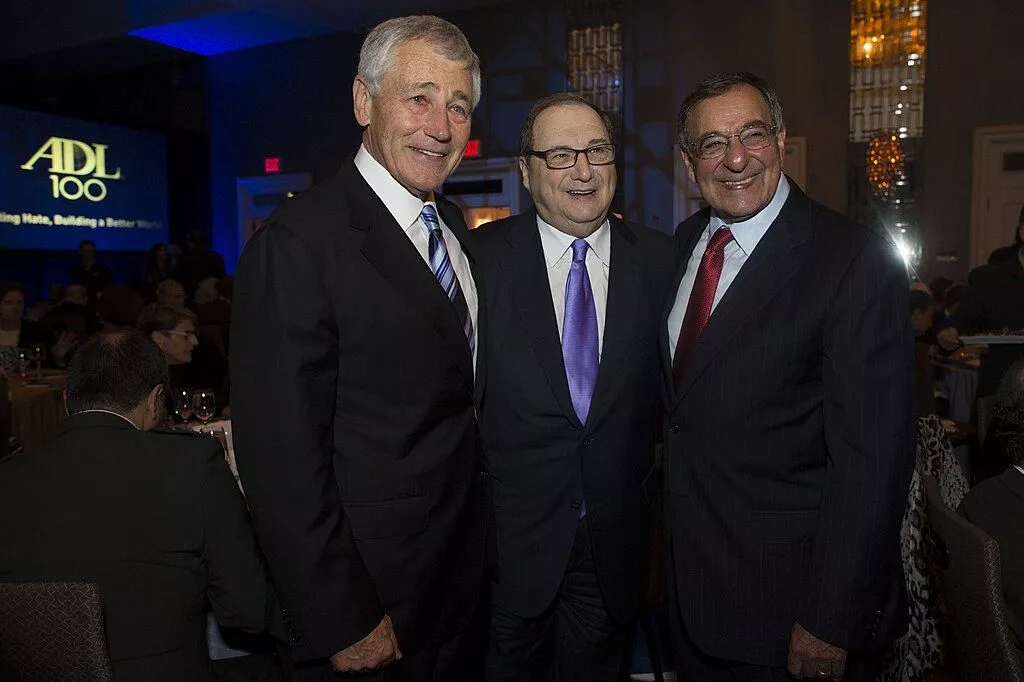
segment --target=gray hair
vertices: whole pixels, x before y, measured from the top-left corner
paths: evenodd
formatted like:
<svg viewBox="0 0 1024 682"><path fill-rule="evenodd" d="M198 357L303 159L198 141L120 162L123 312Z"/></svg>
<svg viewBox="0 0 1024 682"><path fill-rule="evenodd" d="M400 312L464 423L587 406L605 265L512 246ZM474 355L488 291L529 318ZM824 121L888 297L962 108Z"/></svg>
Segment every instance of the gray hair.
<svg viewBox="0 0 1024 682"><path fill-rule="evenodd" d="M480 100L481 88L480 63L478 58L460 29L446 20L430 15L415 15L386 20L372 29L362 44L357 75L364 81L371 97L377 97L383 77L394 68L393 55L395 48L413 40L422 39L430 43L439 55L461 64L470 71L472 82L472 107L475 109Z"/></svg>
<svg viewBox="0 0 1024 682"><path fill-rule="evenodd" d="M688 128L694 111L701 102L723 94L740 85L750 85L759 91L770 110L771 124L778 132L785 131L785 126L781 104L774 88L764 80L750 72L722 72L706 78L699 82L683 102L679 113L677 129L677 141L680 147L689 154Z"/></svg>

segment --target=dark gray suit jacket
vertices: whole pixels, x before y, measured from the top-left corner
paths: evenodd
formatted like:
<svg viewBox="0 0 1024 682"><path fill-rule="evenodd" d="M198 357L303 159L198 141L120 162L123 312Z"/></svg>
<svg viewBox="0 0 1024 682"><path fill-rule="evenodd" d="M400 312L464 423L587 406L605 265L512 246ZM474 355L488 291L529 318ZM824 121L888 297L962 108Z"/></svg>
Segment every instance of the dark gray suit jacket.
<svg viewBox="0 0 1024 682"><path fill-rule="evenodd" d="M907 301L908 282L904 264L892 242L811 200L791 181L791 193L781 211L720 301L696 344L678 389L672 386L666 318L691 252L710 215L706 208L680 225L676 234L680 265L660 329L668 413L666 427L666 516L674 560L669 570L682 618L694 642L706 653L724 659L777 667L785 666L790 630L797 621L820 639L851 650L880 649L902 632L905 624L898 537L913 465L913 352Z"/></svg>

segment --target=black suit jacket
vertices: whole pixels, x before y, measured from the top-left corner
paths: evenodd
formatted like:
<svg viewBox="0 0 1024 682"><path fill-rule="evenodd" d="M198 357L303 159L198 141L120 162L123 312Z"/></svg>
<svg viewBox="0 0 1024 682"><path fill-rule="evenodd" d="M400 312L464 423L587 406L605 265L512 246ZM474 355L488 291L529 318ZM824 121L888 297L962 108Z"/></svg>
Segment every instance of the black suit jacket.
<svg viewBox="0 0 1024 682"><path fill-rule="evenodd" d="M707 208L679 225L676 235L680 265L661 326L662 357L669 408L666 433L666 522L669 527L679 607L690 636L703 651L718 658L784 667L791 629L797 621L820 639L850 650L879 649L901 633L905 623L898 537L913 465L913 358L905 267L890 241L811 200L791 180L788 200L715 309L694 348L678 390L672 387L666 320L694 245L710 220Z"/></svg>
<svg viewBox="0 0 1024 682"><path fill-rule="evenodd" d="M285 611L286 634L294 656L300 660L328 657L365 637L387 613L393 621L399 646L405 655L452 636L466 625L478 599L485 555L486 499L475 407L472 355L453 306L408 238L349 159L337 175L282 205L253 237L241 256L233 305L231 361L234 434L240 472L260 539ZM464 220L458 207L439 197L438 208L472 262Z"/></svg>
<svg viewBox="0 0 1024 682"><path fill-rule="evenodd" d="M221 625L259 631L265 628L269 585L245 505L216 439L190 434L137 430L119 417L106 413L81 413L63 422L56 437L35 453L11 456L0 462L0 581L83 580L98 582L104 604L108 644L117 680L207 680L210 672L205 636L207 611L211 606Z"/></svg>
<svg viewBox="0 0 1024 682"><path fill-rule="evenodd" d="M1021 522L1024 517L1024 473L1011 466L1002 475L987 480L972 488L961 504L960 510L964 517L995 539L999 545L1008 623L1016 638L1018 647L1024 652L1024 526Z"/></svg>
<svg viewBox="0 0 1024 682"><path fill-rule="evenodd" d="M1001 331L1004 327L1012 331L1024 329L1024 269L1017 257L977 268L960 304L952 317L951 323L961 335L982 334ZM1024 356L1024 347L1017 345L1005 345L997 344L989 347L979 377L978 396L995 395L1000 380L1014 361Z"/></svg>
<svg viewBox="0 0 1024 682"><path fill-rule="evenodd" d="M571 402L536 214L534 210L474 230L474 245L483 273L488 331L485 356L487 380L481 401L481 427L493 484L500 571L493 595L496 604L523 617L537 616L550 604L563 577L579 521L580 503L585 500L598 576L606 603L616 620L626 624L638 616L649 563L653 455L660 415L657 325L672 270L671 240L667 236L611 217L611 260L601 362L587 423L581 425Z"/></svg>

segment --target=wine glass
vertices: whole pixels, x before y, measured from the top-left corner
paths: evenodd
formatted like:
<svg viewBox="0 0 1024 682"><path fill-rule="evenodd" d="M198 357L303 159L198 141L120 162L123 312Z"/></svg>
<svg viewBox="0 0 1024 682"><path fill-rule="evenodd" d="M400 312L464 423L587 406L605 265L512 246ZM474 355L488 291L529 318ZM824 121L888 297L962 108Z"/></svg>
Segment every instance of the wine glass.
<svg viewBox="0 0 1024 682"><path fill-rule="evenodd" d="M41 372L41 364L46 354L46 350L44 344L37 343L32 346L28 358L36 364L36 375L35 379L36 383L41 383L42 379Z"/></svg>
<svg viewBox="0 0 1024 682"><path fill-rule="evenodd" d="M193 393L190 389L184 388L176 389L172 392L172 409L182 424L187 424L193 413Z"/></svg>
<svg viewBox="0 0 1024 682"><path fill-rule="evenodd" d="M193 402L194 414L204 425L214 416L216 408L216 403L214 391L210 389L199 389L194 392Z"/></svg>
<svg viewBox="0 0 1024 682"><path fill-rule="evenodd" d="M17 359L16 370L23 383L27 378L27 373L30 362L29 359L29 354L24 350L19 350Z"/></svg>

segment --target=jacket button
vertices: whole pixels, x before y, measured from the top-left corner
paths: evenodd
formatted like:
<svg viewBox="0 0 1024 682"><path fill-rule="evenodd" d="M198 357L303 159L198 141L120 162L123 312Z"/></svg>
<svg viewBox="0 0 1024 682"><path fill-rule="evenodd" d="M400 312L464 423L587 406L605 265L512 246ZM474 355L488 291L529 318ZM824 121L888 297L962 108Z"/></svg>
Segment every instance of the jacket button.
<svg viewBox="0 0 1024 682"><path fill-rule="evenodd" d="M578 500L575 500L571 501L570 506L571 511L575 512L579 512L581 508L581 504Z"/></svg>
<svg viewBox="0 0 1024 682"><path fill-rule="evenodd" d="M586 437L582 442L582 446L586 448L591 446L593 441L591 437Z"/></svg>
<svg viewBox="0 0 1024 682"><path fill-rule="evenodd" d="M680 431L680 427L678 423L673 422L671 423L670 424L669 429L670 433L674 434L678 434Z"/></svg>

